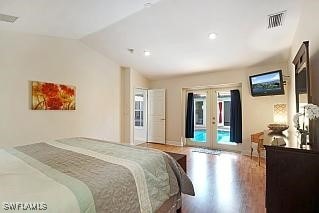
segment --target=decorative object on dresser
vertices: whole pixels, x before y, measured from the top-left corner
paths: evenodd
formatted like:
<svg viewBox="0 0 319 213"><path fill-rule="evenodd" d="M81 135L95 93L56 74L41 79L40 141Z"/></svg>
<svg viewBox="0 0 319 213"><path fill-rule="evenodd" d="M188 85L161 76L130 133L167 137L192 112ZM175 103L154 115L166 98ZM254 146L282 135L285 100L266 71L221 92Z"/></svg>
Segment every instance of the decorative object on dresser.
<svg viewBox="0 0 319 213"><path fill-rule="evenodd" d="M187 156L183 154L174 153L170 152L164 152L168 154L176 160L180 165L185 172L187 172L187 163L186 165L187 160Z"/></svg>
<svg viewBox="0 0 319 213"><path fill-rule="evenodd" d="M289 127L288 125L284 124L269 124L268 127L273 133L275 133L279 134L288 129Z"/></svg>
<svg viewBox="0 0 319 213"><path fill-rule="evenodd" d="M312 104L308 104L304 106L303 107L303 112L301 113L296 113L293 119L294 125L297 130L297 131L300 136L300 145L301 147L305 145L307 145L307 137L309 134L309 121L314 120L319 118L319 107L316 105Z"/></svg>

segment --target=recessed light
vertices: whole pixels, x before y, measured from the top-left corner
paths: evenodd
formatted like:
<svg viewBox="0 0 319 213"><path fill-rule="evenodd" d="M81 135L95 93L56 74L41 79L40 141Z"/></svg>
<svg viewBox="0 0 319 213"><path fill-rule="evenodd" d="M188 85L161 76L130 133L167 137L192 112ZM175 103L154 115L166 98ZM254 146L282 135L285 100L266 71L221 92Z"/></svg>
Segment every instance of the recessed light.
<svg viewBox="0 0 319 213"><path fill-rule="evenodd" d="M146 2L145 4L144 2L144 7L148 7L147 8L152 6L152 3L150 2Z"/></svg>
<svg viewBox="0 0 319 213"><path fill-rule="evenodd" d="M210 33L209 35L209 39L213 40L217 38L217 34L215 33Z"/></svg>
<svg viewBox="0 0 319 213"><path fill-rule="evenodd" d="M151 52L148 50L144 50L144 56L146 56L146 57L151 55Z"/></svg>

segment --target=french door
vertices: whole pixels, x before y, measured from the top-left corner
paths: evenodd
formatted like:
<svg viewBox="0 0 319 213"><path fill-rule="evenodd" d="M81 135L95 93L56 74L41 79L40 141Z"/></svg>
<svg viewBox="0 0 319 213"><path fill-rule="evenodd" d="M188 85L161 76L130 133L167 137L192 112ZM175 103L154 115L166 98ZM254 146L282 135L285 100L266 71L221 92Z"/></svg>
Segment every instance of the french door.
<svg viewBox="0 0 319 213"><path fill-rule="evenodd" d="M209 90L196 90L192 91L188 91L187 93L193 92L194 96L194 129L194 138L191 138L187 139L187 145L193 146L206 147L210 147L211 141L210 142L211 135L210 135L212 132L208 130L211 129L210 114L211 113L209 109L211 108L210 95L211 91Z"/></svg>
<svg viewBox="0 0 319 213"><path fill-rule="evenodd" d="M217 149L236 150L240 150L237 144L230 141L230 112L231 102L230 91L233 89L240 89L238 88L212 88L197 90L188 90L187 93L193 93L194 95L194 138L186 139L187 145L194 146L212 148Z"/></svg>

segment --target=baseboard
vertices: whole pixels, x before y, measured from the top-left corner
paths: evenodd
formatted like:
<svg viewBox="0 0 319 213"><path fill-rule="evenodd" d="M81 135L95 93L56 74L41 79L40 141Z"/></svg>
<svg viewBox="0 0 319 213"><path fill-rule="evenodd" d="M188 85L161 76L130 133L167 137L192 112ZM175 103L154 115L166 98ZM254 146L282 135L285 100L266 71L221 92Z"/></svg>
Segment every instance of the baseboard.
<svg viewBox="0 0 319 213"><path fill-rule="evenodd" d="M178 146L182 146L181 142L175 141L168 141L167 139L166 144L169 145Z"/></svg>

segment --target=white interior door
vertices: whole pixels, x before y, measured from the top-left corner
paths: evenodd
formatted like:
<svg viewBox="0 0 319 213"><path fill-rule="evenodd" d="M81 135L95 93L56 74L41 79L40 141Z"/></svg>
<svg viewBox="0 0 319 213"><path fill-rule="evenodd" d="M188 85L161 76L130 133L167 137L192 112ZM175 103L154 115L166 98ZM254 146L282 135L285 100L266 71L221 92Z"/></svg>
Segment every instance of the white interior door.
<svg viewBox="0 0 319 213"><path fill-rule="evenodd" d="M153 90L148 90L148 142L151 142L165 144L165 123L166 125L165 118L165 89L155 89Z"/></svg>

